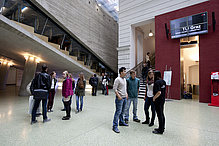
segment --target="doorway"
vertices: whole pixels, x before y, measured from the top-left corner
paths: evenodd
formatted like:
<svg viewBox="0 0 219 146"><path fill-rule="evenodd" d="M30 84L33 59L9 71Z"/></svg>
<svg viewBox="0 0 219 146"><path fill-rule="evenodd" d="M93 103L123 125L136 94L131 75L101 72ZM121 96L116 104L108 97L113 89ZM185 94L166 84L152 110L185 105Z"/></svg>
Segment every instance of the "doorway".
<svg viewBox="0 0 219 146"><path fill-rule="evenodd" d="M184 98L185 93L193 95L192 96L192 99L199 100L199 36L190 36L192 37L181 38L180 41L180 57L181 83L181 99Z"/></svg>

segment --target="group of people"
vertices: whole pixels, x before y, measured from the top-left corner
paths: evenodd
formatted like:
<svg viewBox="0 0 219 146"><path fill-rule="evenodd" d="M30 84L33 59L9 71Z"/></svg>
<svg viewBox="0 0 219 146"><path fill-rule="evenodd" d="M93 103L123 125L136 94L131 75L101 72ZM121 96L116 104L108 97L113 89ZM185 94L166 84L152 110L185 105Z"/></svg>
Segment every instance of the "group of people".
<svg viewBox="0 0 219 146"><path fill-rule="evenodd" d="M100 82L102 90L102 94L108 95L109 94L108 87L110 80L111 82L110 78L109 78L107 73L102 73L101 79ZM92 96L96 96L97 95L96 92L97 94L97 89L99 81L98 77L97 77L95 73L89 80L89 83L92 87Z"/></svg>
<svg viewBox="0 0 219 146"><path fill-rule="evenodd" d="M31 120L31 124L36 123L37 121L35 117L41 115L38 113L37 115L37 109L39 109L39 105L42 100L42 103L43 122L48 122L52 120L47 117L47 111L49 112L53 112L53 108L55 93L56 93L55 89L57 81L56 77L56 73L54 70L50 75L47 73L48 67L44 64L42 67L42 72L36 74L34 78L31 83L30 88L31 94L33 95L34 103L33 107L29 110L32 116ZM71 73L68 73L68 71L64 71L62 77L63 75L62 95L62 100L64 105L64 109L62 109L62 111L66 111L66 116L63 117L62 120L69 120L71 117L70 112L71 114L71 109L72 97L74 94L74 89L75 87L76 101L76 113L79 113L83 108L83 98L85 94L86 81L82 72L79 75L79 77L76 84L76 89L75 86L75 81L73 78ZM79 99L80 101L80 107L79 104ZM48 98L48 103L47 101Z"/></svg>
<svg viewBox="0 0 219 146"><path fill-rule="evenodd" d="M133 70L130 71L130 77L127 79L125 79L126 73L126 68L122 66L119 70L119 72L120 76L116 78L113 86L116 96L115 102L116 106L116 110L114 116L113 122L113 126L112 130L117 133L120 133L118 126L128 126L129 116L129 110L131 103L132 101L133 103L133 121L137 122L141 122L140 121L137 116L137 108L138 96L140 85L140 81L136 76L136 72ZM150 127L154 125L155 115L157 113L158 120L159 124L158 128L154 129L153 133L156 134L163 134L165 127L164 105L165 101L166 84L165 82L161 77L161 72L159 71L155 71L155 72L151 69L149 69L146 78L145 76L146 86L146 91L144 99L145 101L144 109L145 113L146 119L142 124L149 124ZM152 117L150 121L150 119L148 110L151 105Z"/></svg>

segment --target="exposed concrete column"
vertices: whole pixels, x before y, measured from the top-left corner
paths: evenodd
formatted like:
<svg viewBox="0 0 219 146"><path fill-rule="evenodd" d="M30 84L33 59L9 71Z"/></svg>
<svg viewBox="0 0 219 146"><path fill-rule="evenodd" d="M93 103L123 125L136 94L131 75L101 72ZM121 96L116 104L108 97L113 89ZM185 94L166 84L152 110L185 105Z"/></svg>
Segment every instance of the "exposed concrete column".
<svg viewBox="0 0 219 146"><path fill-rule="evenodd" d="M27 57L26 60L24 70L22 79L21 84L20 90L19 92L19 96L28 96L29 94L26 89L27 85L31 82L34 77L36 70L37 65L37 61L35 57Z"/></svg>
<svg viewBox="0 0 219 146"><path fill-rule="evenodd" d="M0 68L0 90L4 90L6 85L8 74L10 67L9 63L5 62L2 62Z"/></svg>

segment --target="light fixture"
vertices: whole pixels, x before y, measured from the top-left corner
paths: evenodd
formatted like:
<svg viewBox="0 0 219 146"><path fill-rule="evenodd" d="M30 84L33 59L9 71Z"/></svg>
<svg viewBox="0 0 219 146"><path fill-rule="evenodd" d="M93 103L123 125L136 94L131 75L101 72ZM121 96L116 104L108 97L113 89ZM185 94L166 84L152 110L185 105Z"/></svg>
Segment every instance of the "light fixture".
<svg viewBox="0 0 219 146"><path fill-rule="evenodd" d="M2 13L5 7L1 7L0 9L0 13Z"/></svg>
<svg viewBox="0 0 219 146"><path fill-rule="evenodd" d="M40 63L40 59L37 58L36 61L38 63Z"/></svg>
<svg viewBox="0 0 219 146"><path fill-rule="evenodd" d="M8 65L13 66L13 63L11 62L9 62Z"/></svg>
<svg viewBox="0 0 219 146"><path fill-rule="evenodd" d="M102 6L99 2L98 5L100 8Z"/></svg>
<svg viewBox="0 0 219 146"><path fill-rule="evenodd" d="M28 56L24 56L25 59L27 60L29 57Z"/></svg>
<svg viewBox="0 0 219 146"><path fill-rule="evenodd" d="M3 64L7 64L6 60L5 62L4 60Z"/></svg>
<svg viewBox="0 0 219 146"><path fill-rule="evenodd" d="M153 35L152 30L150 30L149 35L151 38Z"/></svg>
<svg viewBox="0 0 219 146"><path fill-rule="evenodd" d="M22 13L29 7L23 7L21 11Z"/></svg>
<svg viewBox="0 0 219 146"><path fill-rule="evenodd" d="M34 60L34 57L30 57L31 60Z"/></svg>

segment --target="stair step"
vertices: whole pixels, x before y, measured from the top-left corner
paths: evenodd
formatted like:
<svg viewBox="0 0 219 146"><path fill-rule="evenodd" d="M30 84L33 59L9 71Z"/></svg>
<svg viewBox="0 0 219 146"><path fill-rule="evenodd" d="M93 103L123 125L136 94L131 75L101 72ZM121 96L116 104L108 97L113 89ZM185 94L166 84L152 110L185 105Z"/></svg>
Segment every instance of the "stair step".
<svg viewBox="0 0 219 146"><path fill-rule="evenodd" d="M69 55L69 51L60 50L61 52L67 55Z"/></svg>
<svg viewBox="0 0 219 146"><path fill-rule="evenodd" d="M15 21L11 20L12 21L20 26L29 32L33 34L34 34L34 27L29 26Z"/></svg>
<svg viewBox="0 0 219 146"><path fill-rule="evenodd" d="M48 42L48 44L49 44L55 48L59 50L60 50L60 45L53 43Z"/></svg>
<svg viewBox="0 0 219 146"><path fill-rule="evenodd" d="M35 33L34 34L34 35L46 42L48 43L48 37Z"/></svg>

